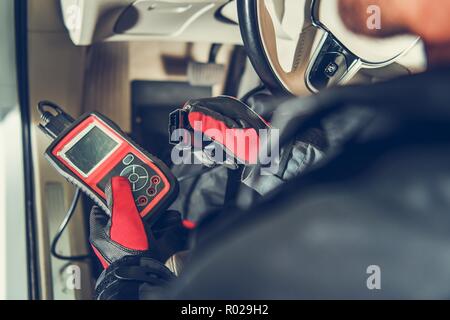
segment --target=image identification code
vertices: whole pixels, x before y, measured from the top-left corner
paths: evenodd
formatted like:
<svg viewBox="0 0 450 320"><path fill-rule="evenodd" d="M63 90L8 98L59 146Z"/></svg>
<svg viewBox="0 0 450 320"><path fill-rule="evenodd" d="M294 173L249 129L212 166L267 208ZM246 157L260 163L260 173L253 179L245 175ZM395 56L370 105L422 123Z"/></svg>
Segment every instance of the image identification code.
<svg viewBox="0 0 450 320"><path fill-rule="evenodd" d="M190 304L181 308L181 315L199 315L206 316L212 318L216 315L220 314L229 315L269 315L269 305L225 305L220 307L214 306L215 307L209 306L195 306Z"/></svg>

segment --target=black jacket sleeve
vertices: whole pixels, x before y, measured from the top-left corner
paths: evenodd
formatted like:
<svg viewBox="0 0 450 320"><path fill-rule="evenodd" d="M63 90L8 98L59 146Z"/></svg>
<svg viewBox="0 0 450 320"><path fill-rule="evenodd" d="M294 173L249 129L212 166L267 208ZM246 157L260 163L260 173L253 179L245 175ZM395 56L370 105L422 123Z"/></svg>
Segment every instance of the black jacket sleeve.
<svg viewBox="0 0 450 320"><path fill-rule="evenodd" d="M136 300L145 299L147 300L164 298L166 289L169 282L175 279L175 275L164 265L158 261L147 257L141 257L127 256L111 264L101 275L97 281L95 292L95 298L98 300Z"/></svg>

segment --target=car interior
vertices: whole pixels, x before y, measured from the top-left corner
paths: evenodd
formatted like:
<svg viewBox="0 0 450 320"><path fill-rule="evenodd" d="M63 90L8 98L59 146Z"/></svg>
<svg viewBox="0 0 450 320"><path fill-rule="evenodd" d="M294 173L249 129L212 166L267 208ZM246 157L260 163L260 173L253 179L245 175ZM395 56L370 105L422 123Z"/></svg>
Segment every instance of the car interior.
<svg viewBox="0 0 450 320"><path fill-rule="evenodd" d="M419 37L403 36L376 40L351 33L344 26L338 15L337 0L38 0L27 0L29 108L32 122L31 131L32 158L34 171L36 209L35 216L37 243L38 284L41 299L90 299L100 268L94 261L86 260L71 262L60 260L51 256L51 243L72 201L74 189L42 156L50 141L37 127L40 118L36 108L39 101L48 100L56 102L74 117L95 110L108 116L145 149L170 165L170 148L167 126L169 114L190 99L223 95L241 98L259 89L267 89L275 96L309 96L330 87L358 83L369 84L423 71L427 67L423 46ZM88 239L88 220L92 202L84 197L67 229L58 243L58 253L68 256L89 254L90 249ZM81 268L82 290L67 290L67 268L74 264ZM172 259L166 264L179 274L177 263Z"/></svg>

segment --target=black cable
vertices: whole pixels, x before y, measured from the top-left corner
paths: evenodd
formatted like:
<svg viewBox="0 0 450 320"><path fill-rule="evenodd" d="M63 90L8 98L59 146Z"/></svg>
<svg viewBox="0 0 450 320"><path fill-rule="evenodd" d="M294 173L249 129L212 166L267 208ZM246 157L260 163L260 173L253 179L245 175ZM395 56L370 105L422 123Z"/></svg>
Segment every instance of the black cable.
<svg viewBox="0 0 450 320"><path fill-rule="evenodd" d="M67 212L65 217L52 241L51 246L51 255L56 258L60 260L70 261L74 261L85 260L91 258L90 254L85 255L73 256L64 256L57 253L57 245L60 239L74 214L81 195L81 189L77 188L74 195L71 205Z"/></svg>
<svg viewBox="0 0 450 320"><path fill-rule="evenodd" d="M50 101L40 101L37 108L41 115L44 115L47 111L48 113L47 107L48 107L54 111L55 111L60 114L64 112L59 105Z"/></svg>
<svg viewBox="0 0 450 320"><path fill-rule="evenodd" d="M260 91L264 90L266 88L264 84L262 84L252 89L243 96L243 97L239 99L246 104L248 104L248 100L254 95Z"/></svg>

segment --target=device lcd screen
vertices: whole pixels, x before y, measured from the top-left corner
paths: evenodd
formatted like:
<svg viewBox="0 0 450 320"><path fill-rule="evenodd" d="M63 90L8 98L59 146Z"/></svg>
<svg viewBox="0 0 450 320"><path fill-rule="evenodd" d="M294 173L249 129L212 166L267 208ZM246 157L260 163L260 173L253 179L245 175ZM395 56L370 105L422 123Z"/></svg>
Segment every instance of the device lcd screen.
<svg viewBox="0 0 450 320"><path fill-rule="evenodd" d="M104 160L106 156L110 154L118 144L118 143L99 128L95 126L88 132L65 153L65 157L80 171L86 175L88 175L98 164Z"/></svg>

